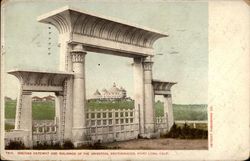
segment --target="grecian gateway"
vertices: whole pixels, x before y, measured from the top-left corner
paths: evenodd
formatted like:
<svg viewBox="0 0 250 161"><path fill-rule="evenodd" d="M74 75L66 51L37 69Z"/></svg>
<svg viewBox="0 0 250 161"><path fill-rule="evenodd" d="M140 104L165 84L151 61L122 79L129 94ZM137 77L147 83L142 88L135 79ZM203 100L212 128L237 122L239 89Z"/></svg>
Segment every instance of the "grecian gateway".
<svg viewBox="0 0 250 161"><path fill-rule="evenodd" d="M152 78L152 67L153 63L152 58L154 55L153 45L158 38L163 38L169 36L167 34L151 29L133 24L123 21L76 9L67 6L39 16L37 21L55 26L59 32L60 62L58 69L53 72L25 70L14 70L7 72L19 78L20 84L20 89L16 108L15 129L11 132L6 133L5 140L17 139L22 140L27 147L31 147L39 141L63 142L69 140L73 142L75 147L92 142L109 142L123 140L135 139L139 137L146 138L152 138L159 137L161 133L165 133L170 129L173 124L173 116L171 92L171 87L177 83L157 80ZM85 64L85 57L88 52L100 53L132 58L134 61L133 65L134 75L134 109L126 110L115 109L111 110L90 110L86 107ZM55 120L53 124L47 124L39 125L32 123L32 100L31 96L32 92L54 92L56 96L56 108ZM164 95L164 117L158 118L155 117L154 100L155 95Z"/></svg>

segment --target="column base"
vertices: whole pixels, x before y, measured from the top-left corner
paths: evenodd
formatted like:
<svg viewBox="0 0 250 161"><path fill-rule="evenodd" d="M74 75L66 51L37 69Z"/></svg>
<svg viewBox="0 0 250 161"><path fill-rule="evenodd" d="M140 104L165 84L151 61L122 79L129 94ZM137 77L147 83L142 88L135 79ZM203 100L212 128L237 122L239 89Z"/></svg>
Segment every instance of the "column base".
<svg viewBox="0 0 250 161"><path fill-rule="evenodd" d="M139 134L139 137L145 139L156 139L160 138L160 132L156 132L152 133L147 133Z"/></svg>
<svg viewBox="0 0 250 161"><path fill-rule="evenodd" d="M76 143L80 143L85 141L86 139L86 128L82 127L77 128L73 127L72 130L72 139L71 139L74 144Z"/></svg>
<svg viewBox="0 0 250 161"><path fill-rule="evenodd" d="M25 147L28 148L32 148L33 146L32 133L29 131L21 129L15 129L11 132L8 132L7 138L11 140L16 140L17 138L21 138L20 142L21 141L23 142Z"/></svg>
<svg viewBox="0 0 250 161"><path fill-rule="evenodd" d="M85 145L89 145L90 144L89 141L74 141L73 143L75 148L77 148Z"/></svg>

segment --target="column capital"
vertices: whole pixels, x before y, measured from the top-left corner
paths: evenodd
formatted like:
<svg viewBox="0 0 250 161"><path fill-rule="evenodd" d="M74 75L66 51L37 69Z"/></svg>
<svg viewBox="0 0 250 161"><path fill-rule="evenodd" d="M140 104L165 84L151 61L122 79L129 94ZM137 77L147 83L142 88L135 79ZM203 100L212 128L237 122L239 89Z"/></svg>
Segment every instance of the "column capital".
<svg viewBox="0 0 250 161"><path fill-rule="evenodd" d="M144 71L151 71L152 70L153 62L151 57L148 57L144 59L143 62Z"/></svg>
<svg viewBox="0 0 250 161"><path fill-rule="evenodd" d="M134 60L135 63L142 63L144 58L142 57L135 57Z"/></svg>
<svg viewBox="0 0 250 161"><path fill-rule="evenodd" d="M80 63L84 61L84 58L87 53L86 50L82 44L78 44L73 46L71 51L70 52L72 56L72 62L75 63Z"/></svg>

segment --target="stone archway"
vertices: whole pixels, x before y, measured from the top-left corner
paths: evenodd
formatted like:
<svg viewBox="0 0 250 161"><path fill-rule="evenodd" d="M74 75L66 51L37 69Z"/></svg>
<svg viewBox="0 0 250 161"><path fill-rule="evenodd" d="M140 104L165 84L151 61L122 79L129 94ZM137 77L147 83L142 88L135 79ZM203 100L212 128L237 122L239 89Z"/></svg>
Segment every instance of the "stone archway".
<svg viewBox="0 0 250 161"><path fill-rule="evenodd" d="M39 22L53 25L58 29L59 35L60 57L60 65L58 70L63 72L63 83L55 87L53 85L49 88L45 86L27 86L32 90L36 89L53 91L58 93L59 106L65 107L65 110L59 114L61 118L59 122L60 140L68 139L74 142L75 146L79 146L85 142L84 136L86 132L86 105L85 82L85 55L89 52L101 53L133 58L134 62L134 89L135 93L134 97L135 101L135 122L140 125L139 136L150 138L156 134L154 115L154 93L152 81L152 67L153 63L152 58L154 56L153 45L156 40L163 37L167 37L167 34L151 29L132 24L111 18L73 8L67 6L42 15L38 19ZM9 73L20 77L21 87L23 78L26 79L28 78L21 73L26 73L29 75L30 72L18 71ZM21 97L28 102L26 103L29 107L29 97L24 93L28 90L21 89ZM46 72L45 74L52 74L51 77L59 77L60 73L54 73ZM30 129L30 126L24 126L23 129ZM57 85L57 81L51 81ZM59 89L63 89L59 91L51 89ZM18 123L16 127L18 130ZM18 105L21 107L24 105Z"/></svg>
<svg viewBox="0 0 250 161"><path fill-rule="evenodd" d="M172 104L172 97L171 90L172 86L176 84L176 82L169 82L157 80L153 80L152 84L153 84L154 93L154 97L156 95L162 95L164 97L164 101L163 103L164 107L163 108L164 114L162 119L161 121L163 122L159 122L159 124L163 123L165 124L163 128L162 126L164 133L165 133L170 130L174 123L173 107Z"/></svg>
<svg viewBox="0 0 250 161"><path fill-rule="evenodd" d="M7 73L14 75L19 79L20 85L20 89L17 101L16 110L15 127L14 131L21 133L24 137L24 144L28 147L32 147L32 100L31 96L32 92L55 92L56 96L56 118L58 121L57 131L59 131L57 134L58 139L63 138L62 128L63 120L63 113L65 112L65 108L63 103L65 99L65 89L64 85L66 80L71 78L73 75L72 73L58 72L31 71L23 70L12 70Z"/></svg>

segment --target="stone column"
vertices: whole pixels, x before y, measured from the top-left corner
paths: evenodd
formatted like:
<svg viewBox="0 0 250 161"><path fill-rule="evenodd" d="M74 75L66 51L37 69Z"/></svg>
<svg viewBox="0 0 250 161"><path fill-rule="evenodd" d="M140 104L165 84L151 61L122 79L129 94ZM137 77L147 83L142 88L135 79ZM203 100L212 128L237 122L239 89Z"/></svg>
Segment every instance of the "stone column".
<svg viewBox="0 0 250 161"><path fill-rule="evenodd" d="M63 133L62 135L62 120L63 110L62 112L63 108L62 110L63 106L63 92L56 92L55 95L56 93L55 106L55 119L57 127L56 131L57 135L57 139L61 141L62 141L63 138L62 137Z"/></svg>
<svg viewBox="0 0 250 161"><path fill-rule="evenodd" d="M174 123L173 113L172 100L171 94L166 94L168 95L164 95L164 115L167 119L168 130L170 130L171 126L172 127Z"/></svg>
<svg viewBox="0 0 250 161"><path fill-rule="evenodd" d="M73 84L73 117L72 138L75 146L79 146L83 144L85 132L86 123L85 116L86 114L85 109L86 104L85 85L85 58L86 52L82 45L78 44L79 45L74 46L72 51L71 52L72 56L73 68L74 75Z"/></svg>
<svg viewBox="0 0 250 161"><path fill-rule="evenodd" d="M143 58L134 58L133 71L134 69L134 97L135 103L134 101L135 111L135 123L138 123L139 125L139 134L143 134L144 132L144 78L143 67L143 63L142 65Z"/></svg>
<svg viewBox="0 0 250 161"><path fill-rule="evenodd" d="M145 131L146 137L151 137L151 135L151 134L155 132L155 126L154 101L154 97L152 81L152 68L153 62L150 57L148 57L144 60L143 64L144 72L144 96L145 102L144 106L145 114ZM149 133L150 135L148 135Z"/></svg>
<svg viewBox="0 0 250 161"><path fill-rule="evenodd" d="M65 140L70 140L72 137L72 127L73 119L72 121L73 113L73 108L72 110L73 104L72 100L73 98L73 79L68 79L65 81L64 90L66 90L65 101L65 106L66 106L63 117L61 118L63 123L62 128L64 129L63 138ZM59 42L58 46L60 47L60 60L59 67L60 71L70 72L74 72L72 70L72 61L71 57L72 57L70 52L71 46L70 41L71 43L71 35L69 32L65 32L67 33L59 34Z"/></svg>
<svg viewBox="0 0 250 161"><path fill-rule="evenodd" d="M23 91L21 89L18 98L18 100L16 110L15 130L16 131L23 131L24 135L23 136L25 137L24 142L25 146L30 147L32 147L32 101L31 96L32 92L28 91Z"/></svg>

